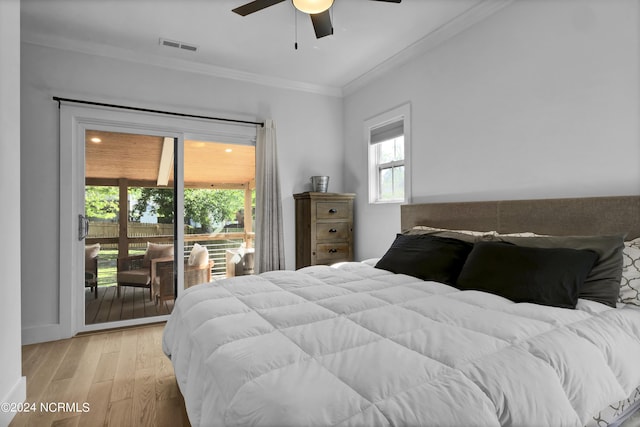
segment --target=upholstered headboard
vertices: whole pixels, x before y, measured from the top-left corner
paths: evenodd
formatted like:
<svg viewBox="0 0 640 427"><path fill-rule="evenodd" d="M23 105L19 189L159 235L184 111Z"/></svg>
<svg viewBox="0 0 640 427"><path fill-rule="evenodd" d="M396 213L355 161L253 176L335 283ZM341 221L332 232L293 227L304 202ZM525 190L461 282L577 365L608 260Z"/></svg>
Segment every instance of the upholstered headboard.
<svg viewBox="0 0 640 427"><path fill-rule="evenodd" d="M429 203L405 205L401 206L401 226L403 231L417 225L423 225L441 228L486 231L497 231L502 233L523 232L527 231L541 234L560 235L599 235L627 233L627 240L640 237L640 196L615 196L607 197L575 198L470 202Z"/></svg>

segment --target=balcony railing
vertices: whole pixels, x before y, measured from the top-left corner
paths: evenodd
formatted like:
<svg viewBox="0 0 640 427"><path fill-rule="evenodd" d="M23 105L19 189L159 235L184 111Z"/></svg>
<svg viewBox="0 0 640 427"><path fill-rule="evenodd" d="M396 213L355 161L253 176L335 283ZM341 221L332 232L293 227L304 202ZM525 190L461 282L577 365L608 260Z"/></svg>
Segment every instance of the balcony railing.
<svg viewBox="0 0 640 427"><path fill-rule="evenodd" d="M144 252L148 242L161 243L172 243L174 239L172 233L174 227L170 224L137 224L130 226L128 239L129 254L117 255L119 237L113 235L119 230L117 224L111 223L97 226L91 225L89 236L86 240L86 245L100 243L102 252L111 254L99 258L99 285L107 285L116 282L115 271L115 258ZM226 229L225 232L192 234L188 233L189 229L185 227L183 255L186 261L195 243L206 247L210 258L215 262L212 271L213 280L226 277L226 260L227 250L235 250L243 246L247 248L253 247L255 236L253 232L248 233L241 229Z"/></svg>

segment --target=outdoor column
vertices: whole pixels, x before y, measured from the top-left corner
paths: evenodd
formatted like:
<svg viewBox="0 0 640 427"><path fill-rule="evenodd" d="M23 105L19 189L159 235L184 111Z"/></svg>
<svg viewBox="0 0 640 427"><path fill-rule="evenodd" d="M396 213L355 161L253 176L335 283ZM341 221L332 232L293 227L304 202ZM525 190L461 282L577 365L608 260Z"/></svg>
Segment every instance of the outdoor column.
<svg viewBox="0 0 640 427"><path fill-rule="evenodd" d="M252 213L252 190L250 182L246 184L245 192L244 215L244 223L245 241L247 244L247 248L252 247L253 243L252 239L247 235L252 232L253 227L252 220L253 222Z"/></svg>
<svg viewBox="0 0 640 427"><path fill-rule="evenodd" d="M118 257L125 257L129 255L128 232L128 181L125 177L118 180L119 188L119 224Z"/></svg>

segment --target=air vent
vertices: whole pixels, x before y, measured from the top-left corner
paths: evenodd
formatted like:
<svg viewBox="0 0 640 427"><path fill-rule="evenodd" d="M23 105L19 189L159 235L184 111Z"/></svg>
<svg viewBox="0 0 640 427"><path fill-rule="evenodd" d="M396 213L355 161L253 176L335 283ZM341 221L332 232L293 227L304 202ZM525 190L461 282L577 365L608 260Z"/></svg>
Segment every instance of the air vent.
<svg viewBox="0 0 640 427"><path fill-rule="evenodd" d="M162 38L160 38L159 41L160 45L175 48L181 49L193 52L196 52L198 49L198 47L194 45L178 41L171 40Z"/></svg>
<svg viewBox="0 0 640 427"><path fill-rule="evenodd" d="M197 46L181 43L180 46L180 48L186 50L195 52L198 49Z"/></svg>

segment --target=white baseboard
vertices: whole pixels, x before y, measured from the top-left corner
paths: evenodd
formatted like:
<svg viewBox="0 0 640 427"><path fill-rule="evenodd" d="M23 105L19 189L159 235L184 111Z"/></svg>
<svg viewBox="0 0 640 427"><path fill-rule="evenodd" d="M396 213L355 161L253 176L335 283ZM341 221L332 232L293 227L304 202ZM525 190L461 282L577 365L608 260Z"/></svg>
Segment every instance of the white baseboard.
<svg viewBox="0 0 640 427"><path fill-rule="evenodd" d="M6 396L4 396L0 402L3 403L20 403L26 401L26 377L22 376L18 380ZM4 427L9 425L9 424L16 414L16 412L10 412L0 411L0 426Z"/></svg>
<svg viewBox="0 0 640 427"><path fill-rule="evenodd" d="M48 325L43 325L27 327L22 327L22 345L26 345L69 338L73 335L70 331L63 331L61 324L46 324Z"/></svg>

